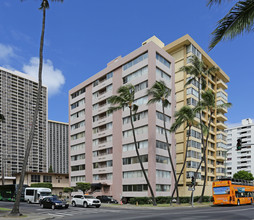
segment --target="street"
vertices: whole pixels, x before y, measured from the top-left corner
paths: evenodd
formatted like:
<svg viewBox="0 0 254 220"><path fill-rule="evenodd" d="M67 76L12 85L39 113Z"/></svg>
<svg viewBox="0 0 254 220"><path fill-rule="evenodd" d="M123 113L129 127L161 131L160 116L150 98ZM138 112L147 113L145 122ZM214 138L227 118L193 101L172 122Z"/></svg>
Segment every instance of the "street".
<svg viewBox="0 0 254 220"><path fill-rule="evenodd" d="M58 209L54 210L48 209L43 209L37 204L33 204L21 203L20 210L24 212L33 213L40 215L48 215L48 217L54 217L55 219L72 220L97 220L101 219L106 220L112 219L127 220L136 220L151 219L161 220L168 219L195 220L224 220L228 219L233 220L254 220L254 205L232 206L219 206L193 207L195 208L187 207L180 207L176 208L166 207L145 207L127 206L129 205L107 207L95 208L71 207L67 209ZM0 202L0 207L12 208L13 203L9 202Z"/></svg>

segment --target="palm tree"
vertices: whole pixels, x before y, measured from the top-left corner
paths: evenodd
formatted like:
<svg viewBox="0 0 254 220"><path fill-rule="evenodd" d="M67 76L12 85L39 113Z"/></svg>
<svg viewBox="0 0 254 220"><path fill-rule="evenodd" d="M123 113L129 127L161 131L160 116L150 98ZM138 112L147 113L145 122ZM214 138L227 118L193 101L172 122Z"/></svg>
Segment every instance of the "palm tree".
<svg viewBox="0 0 254 220"><path fill-rule="evenodd" d="M207 178L207 174L206 170L207 170L206 151L207 149L209 136L212 119L213 115L216 111L218 112L225 108L228 108L232 106L232 104L230 103L225 103L218 105L216 103L215 94L211 91L213 90L208 89L208 90L202 93L201 96L202 96L202 100L200 101L196 107L197 112L198 111L202 111L206 109L208 110L209 116L209 122L207 128L207 133L204 144L203 145L204 150L203 151L203 156L196 171L194 179L196 180L196 176L198 171L203 161L205 165L205 174L202 191L201 195L199 199L199 202L202 202L205 190L206 182Z"/></svg>
<svg viewBox="0 0 254 220"><path fill-rule="evenodd" d="M241 0L236 3L224 17L218 21L217 26L211 35L212 35L212 39L210 42L209 46L209 50L213 49L221 40L225 40L232 39L239 35L244 33L245 32L252 32L254 29L254 1L252 0ZM209 0L208 5L210 7L214 4L219 4L224 0Z"/></svg>
<svg viewBox="0 0 254 220"><path fill-rule="evenodd" d="M186 129L188 129L187 134L188 135L186 145L185 153L184 162L177 180L176 186L178 186L181 176L185 167L186 162L187 158L187 154L189 146L189 140L191 129L191 128L195 123L195 113L191 107L187 106L183 106L180 110L175 113L175 117L176 119L174 123L172 125L170 131L172 132L176 132L177 129L182 125L187 124L185 128ZM175 187L171 197L173 197L176 187Z"/></svg>
<svg viewBox="0 0 254 220"><path fill-rule="evenodd" d="M2 185L4 185L4 174L5 176L4 171L5 173L4 168L5 168L4 165L4 160L5 162L4 156L2 151ZM0 114L0 122L3 123L5 122L5 118L3 114Z"/></svg>
<svg viewBox="0 0 254 220"><path fill-rule="evenodd" d="M205 77L212 73L213 72L219 71L218 67L211 66L213 67L207 67L202 60L200 60L197 56L193 55L190 60L191 65L184 66L180 68L180 71L184 71L187 75L190 75L190 77L187 81L186 85L185 86L189 85L195 81L199 82L198 83L198 101L200 104L201 98L201 90L205 90L206 86L206 81ZM206 152L204 146L204 126L201 116L202 111L199 107L199 116L201 131L201 142L203 146L203 155L207 153ZM197 173L197 171L194 176L194 182L196 181ZM207 170L205 166L205 175L207 175Z"/></svg>
<svg viewBox="0 0 254 220"><path fill-rule="evenodd" d="M39 55L39 60L38 81L38 87L36 103L35 110L33 115L33 119L31 128L28 141L27 146L25 153L24 160L22 167L20 179L16 197L14 205L10 215L14 216L17 215L22 215L19 210L20 200L25 176L26 168L32 144L38 114L40 105L40 101L42 89L42 75L43 61L43 57L44 37L45 27L46 9L50 8L49 7L49 3L48 0L41 0L41 5L39 9L43 11L42 27L41 34L40 44ZM53 1L58 1L63 2L63 0L50 0Z"/></svg>
<svg viewBox="0 0 254 220"><path fill-rule="evenodd" d="M153 190L149 181L145 170L140 156L137 143L136 138L135 130L133 122L133 117L135 117L135 115L138 109L138 106L134 103L135 97L135 88L133 85L129 84L128 85L122 86L118 88L117 93L120 95L114 95L109 98L108 101L111 105L109 109L110 112L116 111L125 108L123 107L128 107L129 109L130 115L130 119L132 130L135 148L138 159L139 162L144 176L147 183L149 189L151 193L153 204L155 206L157 205L156 202Z"/></svg>
<svg viewBox="0 0 254 220"><path fill-rule="evenodd" d="M157 103L157 102L162 103L162 108L164 120L164 130L167 147L168 152L171 166L175 181L175 186L177 194L177 203L179 203L179 196L177 183L176 174L174 166L173 161L170 150L166 127L166 123L165 108L169 106L170 104L170 102L168 100L169 95L170 97L171 91L166 85L164 81L158 81L148 90L147 94L152 97L151 98L148 102L148 104Z"/></svg>

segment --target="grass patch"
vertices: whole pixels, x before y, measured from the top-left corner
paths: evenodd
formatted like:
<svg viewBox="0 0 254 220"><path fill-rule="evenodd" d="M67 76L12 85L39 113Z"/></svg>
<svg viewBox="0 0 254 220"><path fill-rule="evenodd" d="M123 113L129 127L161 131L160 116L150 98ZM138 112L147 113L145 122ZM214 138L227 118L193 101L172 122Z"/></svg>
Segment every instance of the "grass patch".
<svg viewBox="0 0 254 220"><path fill-rule="evenodd" d="M0 206L0 211L11 211L11 209L5 208L1 208Z"/></svg>

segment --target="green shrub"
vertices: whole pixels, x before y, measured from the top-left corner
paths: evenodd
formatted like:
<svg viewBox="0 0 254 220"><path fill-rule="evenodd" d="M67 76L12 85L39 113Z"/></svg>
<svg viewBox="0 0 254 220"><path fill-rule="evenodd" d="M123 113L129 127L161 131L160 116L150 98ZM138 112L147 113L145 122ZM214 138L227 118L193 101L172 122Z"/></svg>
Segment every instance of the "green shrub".
<svg viewBox="0 0 254 220"><path fill-rule="evenodd" d="M44 188L48 188L52 189L52 183L35 183L31 184L31 187L36 187L40 188L40 187Z"/></svg>
<svg viewBox="0 0 254 220"><path fill-rule="evenodd" d="M152 204L152 199L149 197L134 197L129 200L130 205L131 204L135 204L134 205L138 203L139 205L148 204ZM170 204L171 200L171 197L167 196L158 196L160 197L156 197L156 203L159 204ZM191 197L179 197L180 203L191 203ZM203 202L210 202L212 201L212 197L208 196L204 196L203 198ZM200 196L196 196L193 198L194 202L197 202L199 200ZM175 199L177 198L172 198Z"/></svg>
<svg viewBox="0 0 254 220"><path fill-rule="evenodd" d="M129 201L130 204L136 204L138 203L139 205L148 204L152 204L152 199L149 197L133 197L135 198L131 198Z"/></svg>

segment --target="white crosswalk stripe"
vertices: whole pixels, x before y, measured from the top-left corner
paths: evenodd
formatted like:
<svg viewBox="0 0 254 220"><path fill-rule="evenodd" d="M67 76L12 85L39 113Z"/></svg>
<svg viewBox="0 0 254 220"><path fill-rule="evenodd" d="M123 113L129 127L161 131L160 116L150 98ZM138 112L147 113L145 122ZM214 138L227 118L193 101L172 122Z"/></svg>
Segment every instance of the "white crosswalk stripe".
<svg viewBox="0 0 254 220"><path fill-rule="evenodd" d="M118 213L121 211L119 210L113 210L97 209L85 209L79 208L81 209L69 210L67 211L69 212L64 212L62 211L58 212L58 210L51 210L40 212L40 214L47 215L47 214L51 216L59 217L70 216L74 216L74 215L82 213L87 214L105 213ZM41 209L36 209L41 211L43 210Z"/></svg>

